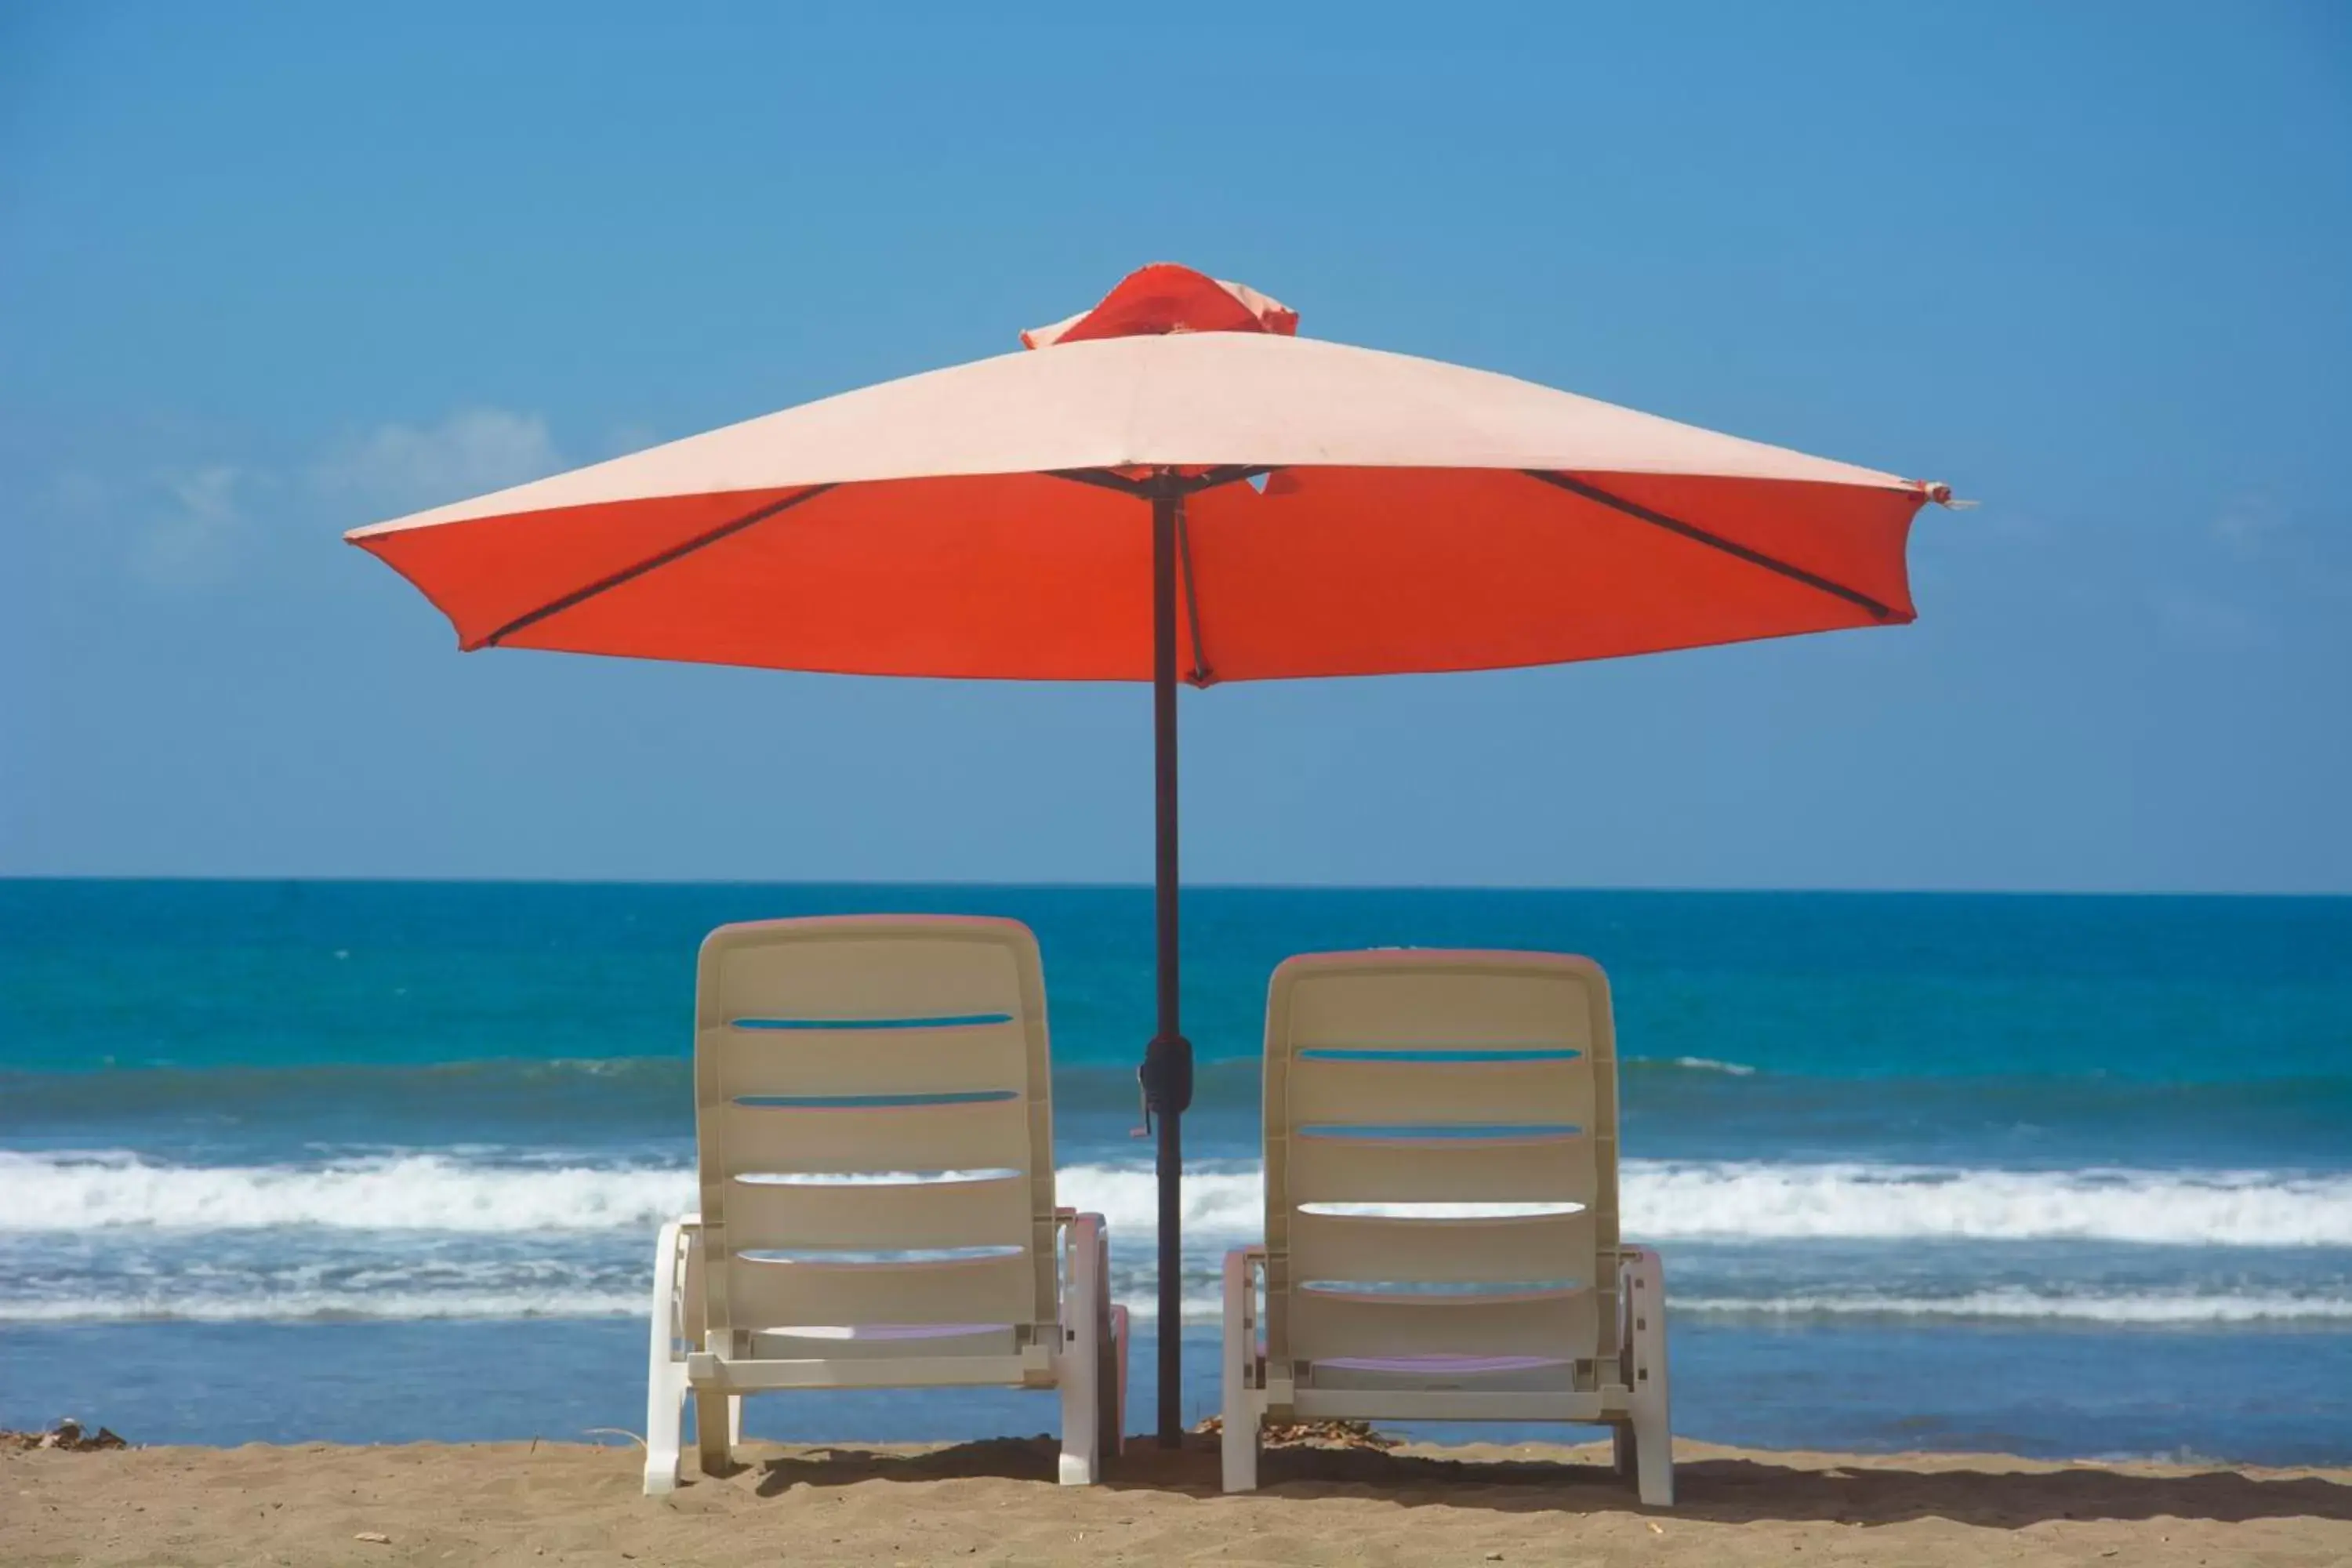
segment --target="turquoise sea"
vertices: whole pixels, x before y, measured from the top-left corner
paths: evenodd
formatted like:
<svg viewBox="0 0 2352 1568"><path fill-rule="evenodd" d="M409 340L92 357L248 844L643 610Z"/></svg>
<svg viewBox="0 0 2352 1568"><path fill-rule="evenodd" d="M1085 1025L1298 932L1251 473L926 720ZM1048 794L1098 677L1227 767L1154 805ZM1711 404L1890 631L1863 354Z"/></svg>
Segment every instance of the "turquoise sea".
<svg viewBox="0 0 2352 1568"><path fill-rule="evenodd" d="M1721 1441L1843 1448L1983 1447L2046 1455L2186 1453L2242 1462L2352 1460L2352 900L1197 889L1185 896L1187 1026L1206 1063L1188 1127L1189 1419L1213 1409L1213 1265L1257 1226L1255 1056L1267 974L1289 952L1389 944L1523 947L1589 952L1612 974L1624 1072L1625 1227L1666 1255L1679 1429ZM1153 1302L1150 1147L1139 1139L1133 1065L1150 1024L1150 896L1142 888L720 886L0 880L0 1426L79 1415L148 1442L558 1436L639 1425L651 1236L692 1202L688 1008L696 943L733 919L886 909L1011 915L1037 930L1046 961L1064 1198L1109 1215L1118 1292L1140 1311ZM961 1393L820 1395L752 1402L751 1431L849 1439L950 1437L1051 1426L1049 1398Z"/></svg>

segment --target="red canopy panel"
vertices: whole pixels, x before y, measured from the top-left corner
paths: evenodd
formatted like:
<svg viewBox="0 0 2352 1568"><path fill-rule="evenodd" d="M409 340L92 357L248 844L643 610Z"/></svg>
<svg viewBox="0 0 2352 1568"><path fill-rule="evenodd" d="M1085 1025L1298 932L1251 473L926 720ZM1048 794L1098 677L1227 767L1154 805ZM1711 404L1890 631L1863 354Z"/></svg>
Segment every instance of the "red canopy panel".
<svg viewBox="0 0 2352 1568"><path fill-rule="evenodd" d="M1509 468L1307 468L1193 494L1185 504L1186 602L1179 666L1213 681L1500 668L1602 658L1913 619L1904 547L1924 489L1710 476L1587 473L1565 476L1576 490ZM359 533L354 541L401 571L450 617L464 643L811 670L931 677L1147 680L1151 678L1150 503L1052 474L1003 474L876 481L623 500Z"/></svg>

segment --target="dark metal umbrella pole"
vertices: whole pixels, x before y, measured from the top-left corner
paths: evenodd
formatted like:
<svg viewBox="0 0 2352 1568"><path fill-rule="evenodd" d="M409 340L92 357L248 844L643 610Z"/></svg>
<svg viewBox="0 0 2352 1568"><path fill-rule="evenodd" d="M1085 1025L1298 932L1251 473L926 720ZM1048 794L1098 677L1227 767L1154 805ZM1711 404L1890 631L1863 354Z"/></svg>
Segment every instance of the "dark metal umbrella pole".
<svg viewBox="0 0 2352 1568"><path fill-rule="evenodd" d="M1156 826L1155 903L1157 952L1157 1025L1139 1072L1148 1115L1156 1118L1158 1197L1158 1436L1163 1449L1180 1447L1182 1436L1181 1384L1182 1270L1181 1229L1181 1116L1192 1099L1192 1047L1181 1034L1179 956L1179 826L1176 644L1177 534L1181 491L1172 476L1160 476L1150 490L1153 522L1154 742Z"/></svg>

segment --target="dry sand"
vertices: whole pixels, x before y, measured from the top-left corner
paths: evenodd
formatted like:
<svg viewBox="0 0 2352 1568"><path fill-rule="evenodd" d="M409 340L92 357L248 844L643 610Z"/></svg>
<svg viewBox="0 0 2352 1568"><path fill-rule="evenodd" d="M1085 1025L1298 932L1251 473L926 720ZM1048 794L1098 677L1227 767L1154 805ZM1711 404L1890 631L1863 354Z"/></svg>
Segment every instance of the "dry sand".
<svg viewBox="0 0 2352 1568"><path fill-rule="evenodd" d="M1599 1464L1600 1450L1530 1447L1269 1453L1260 1494L1219 1497L1212 1450L1167 1455L1136 1442L1108 1485L1084 1490L1053 1486L1050 1444L1013 1440L941 1448L801 1448L751 1444L738 1472L654 1500L639 1496L636 1450L560 1445L152 1448L98 1453L26 1452L0 1456L0 1563L146 1564L782 1563L1643 1563L1675 1568L1759 1563L2345 1564L2352 1562L2352 1472L2152 1465L2051 1465L1981 1455L1860 1458L1683 1446L1675 1510L1643 1511Z"/></svg>

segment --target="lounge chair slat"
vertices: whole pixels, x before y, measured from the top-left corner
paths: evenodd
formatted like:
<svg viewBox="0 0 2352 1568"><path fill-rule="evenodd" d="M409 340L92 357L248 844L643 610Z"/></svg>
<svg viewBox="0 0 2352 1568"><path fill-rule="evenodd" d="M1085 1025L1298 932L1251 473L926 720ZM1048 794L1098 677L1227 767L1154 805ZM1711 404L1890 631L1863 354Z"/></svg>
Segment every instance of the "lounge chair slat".
<svg viewBox="0 0 2352 1568"><path fill-rule="evenodd" d="M697 1050L716 1056L721 1089L729 1096L968 1093L1024 1088L1029 1072L1026 1032L1020 1023L883 1030L841 1029L749 1030L726 1022L701 1031Z"/></svg>
<svg viewBox="0 0 2352 1568"><path fill-rule="evenodd" d="M1297 1417L1307 1420L1336 1419L1377 1421L1444 1420L1575 1422L1595 1422L1608 1419L1614 1413L1612 1400L1597 1393L1517 1392L1480 1389L1465 1379L1465 1391L1299 1390L1294 1407Z"/></svg>
<svg viewBox="0 0 2352 1568"><path fill-rule="evenodd" d="M1298 973L1290 992L1288 1030L1292 1048L1590 1048L1594 1032L1579 977L1567 971L1523 968L1517 974L1477 970L1442 971L1424 966L1383 972L1369 967L1347 973ZM1409 962L1425 956L1402 949L1393 956Z"/></svg>
<svg viewBox="0 0 2352 1568"><path fill-rule="evenodd" d="M1030 1108L1022 1099L924 1105L812 1108L721 1104L713 1113L728 1152L729 1173L874 1173L1008 1169L1026 1173L1030 1159Z"/></svg>
<svg viewBox="0 0 2352 1568"><path fill-rule="evenodd" d="M1591 1136L1557 1136L1528 1141L1472 1138L1407 1141L1292 1136L1280 1186L1289 1205L1328 1202L1462 1202L1596 1203L1599 1184Z"/></svg>
<svg viewBox="0 0 2352 1568"><path fill-rule="evenodd" d="M908 1184L867 1183L829 1185L733 1182L728 1202L727 1240L739 1252L763 1248L859 1247L884 1250L1031 1243L1033 1221L1026 1179L1017 1176Z"/></svg>
<svg viewBox="0 0 2352 1568"><path fill-rule="evenodd" d="M792 942L729 942L705 957L716 970L701 992L698 1023L706 1027L745 1017L803 1020L907 1020L1011 1014L1019 1021L1025 1013L1020 954L983 932L953 931L934 921L929 930L840 921L821 931L807 923ZM971 928L1003 923L971 921Z"/></svg>
<svg viewBox="0 0 2352 1568"><path fill-rule="evenodd" d="M1494 1284L1543 1279L1570 1279L1591 1285L1595 1221L1590 1211L1570 1214L1487 1218L1428 1218L1295 1214L1290 1217L1290 1277L1295 1282L1362 1280L1437 1283Z"/></svg>
<svg viewBox="0 0 2352 1568"><path fill-rule="evenodd" d="M1324 1122L1554 1122L1585 1126L1592 1124L1591 1076L1562 1069L1574 1064L1559 1060L1473 1061L1415 1060L1401 1051L1386 1061L1294 1059L1288 1076L1288 1111L1294 1125Z"/></svg>
<svg viewBox="0 0 2352 1568"><path fill-rule="evenodd" d="M734 1327L754 1331L810 1325L909 1324L982 1322L1019 1323L1034 1321L1034 1284L1025 1258L1017 1255L1000 1258L852 1266L730 1260L728 1271L729 1309Z"/></svg>
<svg viewBox="0 0 2352 1568"><path fill-rule="evenodd" d="M825 1362L897 1361L916 1353L934 1363L950 1355L1017 1357L1021 1351L1015 1329L1008 1325L986 1327L976 1332L908 1342L905 1339L845 1338L834 1335L817 1336L762 1331L751 1336L756 1357L772 1360L814 1360Z"/></svg>
<svg viewBox="0 0 2352 1568"><path fill-rule="evenodd" d="M1399 1297L1386 1301L1300 1291L1291 1300L1290 1345L1293 1358L1308 1363L1326 1358L1405 1358L1446 1355L1566 1357L1591 1353L1598 1317L1595 1291L1582 1290L1555 1295L1500 1300Z"/></svg>

